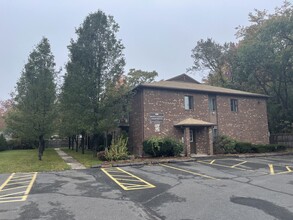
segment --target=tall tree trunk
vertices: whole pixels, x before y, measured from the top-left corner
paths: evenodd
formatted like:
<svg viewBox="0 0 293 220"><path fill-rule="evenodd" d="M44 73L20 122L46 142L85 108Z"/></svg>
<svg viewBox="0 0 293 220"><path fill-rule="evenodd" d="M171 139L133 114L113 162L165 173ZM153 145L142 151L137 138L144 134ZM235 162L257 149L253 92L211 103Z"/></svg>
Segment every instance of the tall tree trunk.
<svg viewBox="0 0 293 220"><path fill-rule="evenodd" d="M71 149L74 150L74 134L71 138Z"/></svg>
<svg viewBox="0 0 293 220"><path fill-rule="evenodd" d="M43 152L44 152L45 144L44 136L42 135L40 135L39 138L39 143L38 152L38 156L39 160L42 160Z"/></svg>
<svg viewBox="0 0 293 220"><path fill-rule="evenodd" d="M93 157L97 157L97 152L99 140L99 135L98 134L94 134L93 137Z"/></svg>
<svg viewBox="0 0 293 220"><path fill-rule="evenodd" d="M83 130L81 133L82 137L81 138L81 144L82 154L84 154L85 146L85 133Z"/></svg>
<svg viewBox="0 0 293 220"><path fill-rule="evenodd" d="M76 135L75 138L76 152L78 152L78 146L79 148L78 143L78 135Z"/></svg>
<svg viewBox="0 0 293 220"><path fill-rule="evenodd" d="M71 137L69 135L68 140L68 146L70 150L71 148Z"/></svg>

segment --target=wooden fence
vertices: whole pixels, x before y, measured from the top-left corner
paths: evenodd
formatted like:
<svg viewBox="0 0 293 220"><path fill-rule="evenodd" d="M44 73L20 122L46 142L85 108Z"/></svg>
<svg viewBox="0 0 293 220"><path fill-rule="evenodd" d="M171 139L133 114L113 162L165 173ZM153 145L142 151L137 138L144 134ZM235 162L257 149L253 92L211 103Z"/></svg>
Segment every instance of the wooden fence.
<svg viewBox="0 0 293 220"><path fill-rule="evenodd" d="M270 143L273 144L280 144L288 147L293 148L293 134L272 134L274 135L270 135Z"/></svg>

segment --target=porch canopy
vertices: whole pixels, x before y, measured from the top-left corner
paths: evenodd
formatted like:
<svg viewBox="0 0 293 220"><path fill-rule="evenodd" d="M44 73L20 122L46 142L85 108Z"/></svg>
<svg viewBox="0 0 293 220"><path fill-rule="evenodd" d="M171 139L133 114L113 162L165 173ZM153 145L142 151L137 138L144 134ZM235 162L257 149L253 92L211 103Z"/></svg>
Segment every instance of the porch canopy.
<svg viewBox="0 0 293 220"><path fill-rule="evenodd" d="M195 126L199 126L210 127L216 125L213 123L208 122L201 120L192 118L188 118L186 119L185 119L174 125L176 127L180 127L184 126L188 127Z"/></svg>

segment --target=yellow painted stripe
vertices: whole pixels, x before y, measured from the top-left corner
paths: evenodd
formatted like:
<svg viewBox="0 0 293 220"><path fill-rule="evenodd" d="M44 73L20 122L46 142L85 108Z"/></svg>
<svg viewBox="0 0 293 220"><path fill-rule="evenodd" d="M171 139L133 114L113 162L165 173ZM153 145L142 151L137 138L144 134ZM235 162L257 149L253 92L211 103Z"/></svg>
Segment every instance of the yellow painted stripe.
<svg viewBox="0 0 293 220"><path fill-rule="evenodd" d="M250 171L250 170L237 167L233 167L233 168L230 166L220 164L216 164L214 163L211 165L216 166L217 166L229 168L236 169L244 171ZM196 162L207 164L211 164L204 161L198 161Z"/></svg>
<svg viewBox="0 0 293 220"><path fill-rule="evenodd" d="M16 173L12 173L9 177L0 187L0 191L5 187L10 180L15 174Z"/></svg>
<svg viewBox="0 0 293 220"><path fill-rule="evenodd" d="M212 160L209 164L213 164L215 161L216 160Z"/></svg>
<svg viewBox="0 0 293 220"><path fill-rule="evenodd" d="M118 185L123 189L127 191L128 190L134 190L141 189L154 188L155 186L134 175L120 168L116 168L116 172L118 171L128 175L127 177L132 177L132 182L133 181L140 182L138 183L143 183L146 185L138 184L133 184L133 186L126 186L132 183L127 183L119 181L118 181L119 179L114 177L114 176L110 174L110 172L108 172L107 168L102 168L101 170L111 179ZM122 181L131 181L131 180L127 179ZM113 168L111 168L111 172L113 170Z"/></svg>
<svg viewBox="0 0 293 220"><path fill-rule="evenodd" d="M35 182L37 176L37 172L36 171L33 175L32 179L27 188L24 194L23 201L25 201L26 200L29 193L32 187L34 182Z"/></svg>
<svg viewBox="0 0 293 220"><path fill-rule="evenodd" d="M218 179L207 175L206 175L199 173L194 172L187 170L186 170L172 166L163 164L159 164L162 166L177 170L188 173L199 176L211 179L217 180Z"/></svg>
<svg viewBox="0 0 293 220"><path fill-rule="evenodd" d="M147 185L151 187L155 187L155 186L140 178L126 171L121 169L122 168L116 168L122 172L126 173L135 178L139 180Z"/></svg>
<svg viewBox="0 0 293 220"><path fill-rule="evenodd" d="M26 181L14 182L10 183L10 182L7 184L5 185L8 186L20 184L25 184L30 182L30 180Z"/></svg>
<svg viewBox="0 0 293 220"><path fill-rule="evenodd" d="M140 180L132 179L116 178L117 180L122 181L136 182L140 182Z"/></svg>
<svg viewBox="0 0 293 220"><path fill-rule="evenodd" d="M21 197L20 199L16 199L4 201L0 201L0 204L3 203L18 202L24 201L23 200Z"/></svg>
<svg viewBox="0 0 293 220"><path fill-rule="evenodd" d="M28 186L25 185L23 186L13 187L9 188L5 189L7 188L1 190L0 192L9 191L9 190L13 190L21 188L25 188Z"/></svg>
<svg viewBox="0 0 293 220"><path fill-rule="evenodd" d="M26 191L21 191L19 192L12 193L1 195L0 194L0 198L1 198L10 197L8 196L15 195L22 194Z"/></svg>
<svg viewBox="0 0 293 220"><path fill-rule="evenodd" d="M237 166L241 165L245 163L247 163L247 161L243 161L239 163L232 166L230 167L233 168Z"/></svg>
<svg viewBox="0 0 293 220"><path fill-rule="evenodd" d="M292 172L291 168L288 166L286 166L286 169L291 172Z"/></svg>
<svg viewBox="0 0 293 220"><path fill-rule="evenodd" d="M24 181L24 175L27 180L28 175L21 174L21 179L19 175L19 174L12 173L11 175L0 188L0 192L5 192L13 190L18 190L23 188L27 188L26 189L24 192L23 190L12 193L4 194L5 195L0 195L0 203L15 202L24 201L26 200L29 193L36 178L37 174L37 172L30 174L31 180L28 181ZM10 188L11 185L15 185L19 184L23 186L11 187ZM14 196L16 195L21 195L19 196Z"/></svg>
<svg viewBox="0 0 293 220"><path fill-rule="evenodd" d="M268 164L270 170L270 174L273 175L275 174L273 164Z"/></svg>

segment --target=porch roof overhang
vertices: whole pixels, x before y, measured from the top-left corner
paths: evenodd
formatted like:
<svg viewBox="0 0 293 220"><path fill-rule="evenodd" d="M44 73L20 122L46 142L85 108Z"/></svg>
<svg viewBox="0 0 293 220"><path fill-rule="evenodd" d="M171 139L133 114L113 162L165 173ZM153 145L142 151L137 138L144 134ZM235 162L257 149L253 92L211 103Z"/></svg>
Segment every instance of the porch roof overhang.
<svg viewBox="0 0 293 220"><path fill-rule="evenodd" d="M208 122L201 120L192 118L188 118L183 120L178 123L174 124L175 127L184 126L188 127L191 126L206 127L210 127L216 125L213 123Z"/></svg>

